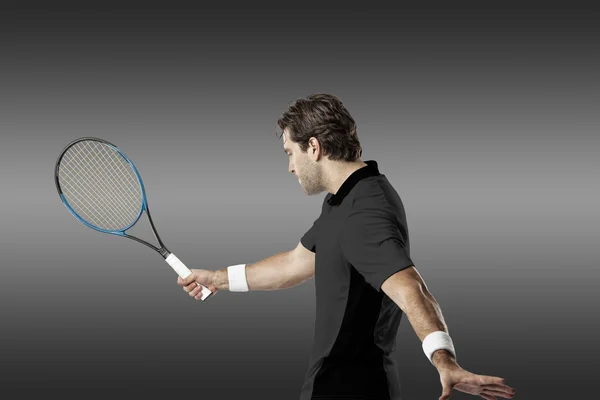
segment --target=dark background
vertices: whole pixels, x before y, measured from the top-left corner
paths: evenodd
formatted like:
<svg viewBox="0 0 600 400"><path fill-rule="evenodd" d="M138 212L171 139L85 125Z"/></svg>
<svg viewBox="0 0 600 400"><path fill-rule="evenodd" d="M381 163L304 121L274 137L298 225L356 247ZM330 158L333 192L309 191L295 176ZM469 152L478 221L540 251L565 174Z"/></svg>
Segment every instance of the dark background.
<svg viewBox="0 0 600 400"><path fill-rule="evenodd" d="M459 365L473 372L504 377L517 391L516 399L580 399L593 397L598 353L599 163L598 13L592 8L480 4L416 7L386 6L369 1L360 6L291 2L241 6L230 1L206 5L100 2L94 5L5 1L0 5L0 205L0 395L28 399L41 395L120 398L159 397L297 399L307 369L314 324L314 281L283 291L218 294L205 303L192 300L176 284L176 274L153 252L134 242L90 230L70 216L56 194L53 177L55 159L67 143L80 136L97 136L115 143L133 160L143 176L155 222L168 247L191 268L221 269L233 264L254 262L294 247L319 215L324 193L308 198L288 169L274 123L292 100L323 91L339 96L357 121L364 160L375 159L402 198L407 214L412 259L442 308L457 350ZM441 393L438 373L428 361L408 320L404 317L398 337L397 356L404 400L437 399ZM455 391L452 399L475 398Z"/></svg>

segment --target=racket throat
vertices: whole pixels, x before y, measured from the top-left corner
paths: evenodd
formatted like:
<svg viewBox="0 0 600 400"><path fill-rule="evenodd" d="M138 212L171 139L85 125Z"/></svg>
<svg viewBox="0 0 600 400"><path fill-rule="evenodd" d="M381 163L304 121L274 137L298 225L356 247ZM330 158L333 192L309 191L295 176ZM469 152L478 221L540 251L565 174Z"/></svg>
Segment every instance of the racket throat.
<svg viewBox="0 0 600 400"><path fill-rule="evenodd" d="M172 253L169 250L164 247L160 249L158 249L158 251L163 257L163 258L167 259L167 257Z"/></svg>

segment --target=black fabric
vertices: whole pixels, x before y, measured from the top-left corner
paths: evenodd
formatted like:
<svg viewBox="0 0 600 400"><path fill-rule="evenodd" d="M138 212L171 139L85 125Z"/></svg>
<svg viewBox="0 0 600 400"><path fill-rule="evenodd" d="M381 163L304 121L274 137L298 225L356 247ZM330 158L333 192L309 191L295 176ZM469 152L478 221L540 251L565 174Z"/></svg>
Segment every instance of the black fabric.
<svg viewBox="0 0 600 400"><path fill-rule="evenodd" d="M301 394L300 400L322 399L401 400L399 375L395 360L395 339L403 312L381 289L381 284L393 274L412 265L405 213L400 197L384 175L380 173L376 161L368 160L364 166L350 175L335 194L328 193L323 202L321 214L301 239L302 246L315 253L316 318L314 342L311 352L309 366Z"/></svg>
<svg viewBox="0 0 600 400"><path fill-rule="evenodd" d="M327 202L331 205L339 205L347 195L350 191L358 182L364 178L371 176L376 176L380 174L378 169L378 165L376 161L372 160L365 161L366 166L360 168L351 174L344 182L335 194L331 195Z"/></svg>

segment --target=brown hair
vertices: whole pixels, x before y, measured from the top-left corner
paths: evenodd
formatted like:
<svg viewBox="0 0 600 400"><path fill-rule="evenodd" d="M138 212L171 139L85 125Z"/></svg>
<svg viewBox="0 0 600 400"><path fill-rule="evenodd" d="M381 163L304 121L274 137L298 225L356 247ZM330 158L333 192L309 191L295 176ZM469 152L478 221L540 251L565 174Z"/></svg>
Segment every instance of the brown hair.
<svg viewBox="0 0 600 400"><path fill-rule="evenodd" d="M298 143L300 148L303 152L307 151L309 138L315 137L319 142L326 156L332 160L354 161L362 155L362 149L357 134L355 121L339 99L331 94L315 94L299 99L292 103L277 122L278 126L282 131L289 127L289 137L293 142Z"/></svg>

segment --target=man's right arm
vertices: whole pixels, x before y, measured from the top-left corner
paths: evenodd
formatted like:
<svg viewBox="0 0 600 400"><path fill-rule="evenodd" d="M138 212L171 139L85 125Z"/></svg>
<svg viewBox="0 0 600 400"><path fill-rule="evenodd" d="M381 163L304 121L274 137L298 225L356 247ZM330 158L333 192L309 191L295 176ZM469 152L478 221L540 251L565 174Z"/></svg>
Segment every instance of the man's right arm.
<svg viewBox="0 0 600 400"><path fill-rule="evenodd" d="M277 290L290 288L299 284L313 277L315 272L315 253L308 250L299 242L295 249L287 252L279 253L265 259L252 264L246 264L246 278L249 290ZM219 270L213 271L213 281L218 290L229 290L229 286L227 268Z"/></svg>

